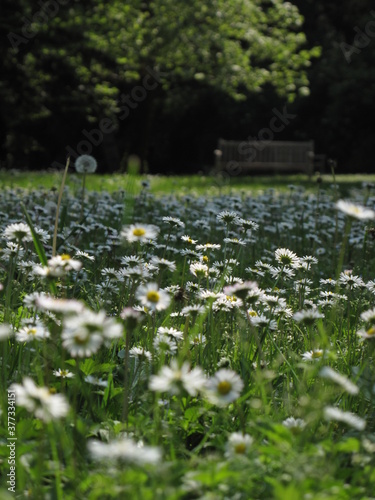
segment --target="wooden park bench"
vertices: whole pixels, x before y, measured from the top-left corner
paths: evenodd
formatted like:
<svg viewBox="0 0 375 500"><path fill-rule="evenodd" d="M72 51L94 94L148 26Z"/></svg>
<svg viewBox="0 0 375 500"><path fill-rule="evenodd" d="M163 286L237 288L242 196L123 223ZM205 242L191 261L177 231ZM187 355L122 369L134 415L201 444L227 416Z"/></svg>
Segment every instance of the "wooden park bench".
<svg viewBox="0 0 375 500"><path fill-rule="evenodd" d="M261 171L266 170L276 172L280 171L301 172L311 176L314 170L314 141L302 142L278 141L237 141L220 139L218 145L218 149L214 152L216 157L215 164L215 170L221 172L225 171L230 175L237 175L246 173L253 170Z"/></svg>

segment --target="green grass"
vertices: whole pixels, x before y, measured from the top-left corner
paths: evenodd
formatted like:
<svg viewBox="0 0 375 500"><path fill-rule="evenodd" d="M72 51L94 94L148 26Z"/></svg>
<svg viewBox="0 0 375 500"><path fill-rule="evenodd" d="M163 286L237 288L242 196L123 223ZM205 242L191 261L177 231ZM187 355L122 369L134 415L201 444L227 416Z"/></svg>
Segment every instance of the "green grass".
<svg viewBox="0 0 375 500"><path fill-rule="evenodd" d="M374 220L350 220L335 208L336 194L327 176L322 189L302 176L233 178L228 185L217 186L213 177L148 177L155 196L143 193L137 197L114 191L120 187L134 194L141 189L140 176L90 176L87 188L114 192L87 192L82 206L81 178L70 174L71 190L63 193L57 236L57 257L50 260L61 174L36 173L2 177L2 185L25 186L29 189L2 189L0 200L1 225L0 308L0 384L4 389L0 398L0 477L0 499L13 498L6 480L16 470L16 498L71 500L127 499L162 500L215 499L252 500L371 500L375 489L375 324L374 299L375 240L371 237ZM349 176L338 178L341 197L372 177ZM242 195L185 200L162 193L219 194L219 190ZM351 202L371 208L375 205L375 190L361 189ZM252 292L245 298L243 292L225 286L240 281L256 281L261 292L248 283ZM20 204L26 207L31 235L20 223ZM43 293L51 293L64 301L46 303ZM309 187L311 194L288 188L290 184ZM254 199L253 190L276 188ZM45 261L39 240L44 244L48 267L38 266ZM13 463L8 441L17 449ZM172 338L167 343L161 334L167 329ZM147 233L154 243L142 241ZM142 312L137 322L134 307ZM245 302L236 301L238 292Z"/></svg>
<svg viewBox="0 0 375 500"><path fill-rule="evenodd" d="M310 179L305 175L243 176L232 177L223 179L219 176L193 175L187 176L137 175L117 174L95 175L88 175L86 185L88 190L97 191L105 190L111 192L121 189L127 190L134 194L138 194L141 189L141 181L148 181L150 185L150 190L153 194L160 195L168 193L203 195L213 196L232 192L251 191L262 191L270 188L274 188L281 192L287 191L290 184L300 186L310 191L317 191L317 177L315 176ZM0 171L0 187L19 187L29 189L45 188L50 189L59 188L62 177L62 172L12 172ZM364 183L375 183L375 175L354 174L342 175L336 175L336 181L339 189L344 196L348 195L352 189L360 189ZM74 173L68 173L67 185L71 187L79 187L82 183L80 176ZM326 186L333 183L333 176L328 174L322 176L322 184Z"/></svg>

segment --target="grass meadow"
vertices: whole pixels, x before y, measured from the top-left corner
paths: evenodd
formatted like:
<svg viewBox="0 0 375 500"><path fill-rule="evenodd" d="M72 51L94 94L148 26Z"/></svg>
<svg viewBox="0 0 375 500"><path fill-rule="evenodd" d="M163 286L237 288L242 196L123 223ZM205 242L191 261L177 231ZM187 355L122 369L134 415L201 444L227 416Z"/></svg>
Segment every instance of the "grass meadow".
<svg viewBox="0 0 375 500"><path fill-rule="evenodd" d="M375 211L375 176L322 176L319 181L301 176L223 179L208 177L88 176L82 189L82 175L69 175L64 189L60 189L62 174L0 173L0 259L0 364L1 394L0 437L1 498L39 499L246 500L374 499L375 486Z"/></svg>

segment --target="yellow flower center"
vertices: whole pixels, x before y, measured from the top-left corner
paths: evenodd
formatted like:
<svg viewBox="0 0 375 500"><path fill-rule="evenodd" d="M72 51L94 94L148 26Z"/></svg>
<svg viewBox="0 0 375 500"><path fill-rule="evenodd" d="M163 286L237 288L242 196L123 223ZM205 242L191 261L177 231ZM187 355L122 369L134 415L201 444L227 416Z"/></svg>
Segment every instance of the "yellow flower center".
<svg viewBox="0 0 375 500"><path fill-rule="evenodd" d="M368 336L372 336L375 335L375 327L371 327L370 329L366 331L366 333Z"/></svg>
<svg viewBox="0 0 375 500"><path fill-rule="evenodd" d="M258 314L254 311L248 311L249 316L252 317L256 317L257 315Z"/></svg>
<svg viewBox="0 0 375 500"><path fill-rule="evenodd" d="M291 262L291 258L287 256L281 256L280 258L280 262L283 264L290 264Z"/></svg>
<svg viewBox="0 0 375 500"><path fill-rule="evenodd" d="M227 395L230 391L232 387L231 383L227 381L221 381L218 385L217 387L219 394L223 395Z"/></svg>
<svg viewBox="0 0 375 500"><path fill-rule="evenodd" d="M79 333L75 335L74 338L75 343L79 345L83 345L87 343L88 341L88 335L86 332L85 334L81 333L79 335Z"/></svg>
<svg viewBox="0 0 375 500"><path fill-rule="evenodd" d="M312 358L318 358L322 357L323 353L320 351L313 351L312 354Z"/></svg>
<svg viewBox="0 0 375 500"><path fill-rule="evenodd" d="M70 260L71 258L69 254L62 254L61 256L61 260L67 261L65 260Z"/></svg>
<svg viewBox="0 0 375 500"><path fill-rule="evenodd" d="M202 262L208 262L208 260L209 260L207 256L203 256L202 260L204 261Z"/></svg>
<svg viewBox="0 0 375 500"><path fill-rule="evenodd" d="M246 447L244 443L239 443L234 446L234 450L236 454L244 454L246 451Z"/></svg>
<svg viewBox="0 0 375 500"><path fill-rule="evenodd" d="M27 333L30 335L36 335L37 331L37 329L35 328L30 328Z"/></svg>
<svg viewBox="0 0 375 500"><path fill-rule="evenodd" d="M234 296L232 296L226 295L226 299L231 302L236 302L237 300L238 299Z"/></svg>
<svg viewBox="0 0 375 500"><path fill-rule="evenodd" d="M137 237L139 237L144 236L146 232L145 229L141 228L134 228L133 231L133 235Z"/></svg>
<svg viewBox="0 0 375 500"><path fill-rule="evenodd" d="M193 242L194 241L190 238L188 238L187 242L188 240L188 243L192 244Z"/></svg>
<svg viewBox="0 0 375 500"><path fill-rule="evenodd" d="M153 303L157 303L160 299L160 294L156 291L149 291L146 296L148 301Z"/></svg>

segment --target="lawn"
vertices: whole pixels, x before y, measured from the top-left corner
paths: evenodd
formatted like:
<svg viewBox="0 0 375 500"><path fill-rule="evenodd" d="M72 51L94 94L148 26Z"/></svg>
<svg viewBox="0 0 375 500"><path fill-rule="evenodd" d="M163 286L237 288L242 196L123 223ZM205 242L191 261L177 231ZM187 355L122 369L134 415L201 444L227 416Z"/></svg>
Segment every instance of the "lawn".
<svg viewBox="0 0 375 500"><path fill-rule="evenodd" d="M87 189L99 191L105 190L111 192L123 189L138 195L142 188L142 181L148 183L150 187L150 192L157 195L170 193L183 194L207 195L212 196L229 193L233 191L263 191L270 188L274 188L281 192L286 191L290 185L297 185L303 187L307 190L314 192L317 187L317 175L310 179L305 175L300 174L296 175L247 176L229 177L199 175L179 176L111 174L105 175L92 175L87 178ZM9 172L2 170L0 174L0 187L21 187L25 189L32 189L41 187L58 189L61 183L62 172L29 172L15 171ZM375 175L355 174L337 174L336 179L337 186L343 195L348 195L352 189L361 189L364 183L375 183ZM68 173L67 184L73 188L82 184L79 175L75 173ZM320 175L323 187L331 186L334 178L329 174Z"/></svg>
<svg viewBox="0 0 375 500"><path fill-rule="evenodd" d="M329 175L320 183L302 176L238 178L217 185L217 178L199 176L187 177L87 176L85 192L79 175L71 175L58 203L61 175L47 173L1 175L0 206L1 229L0 304L1 406L0 497L69 500L126 499L175 500L202 499L243 500L372 499L375 488L375 306L375 199L374 176L337 176L337 185Z"/></svg>

